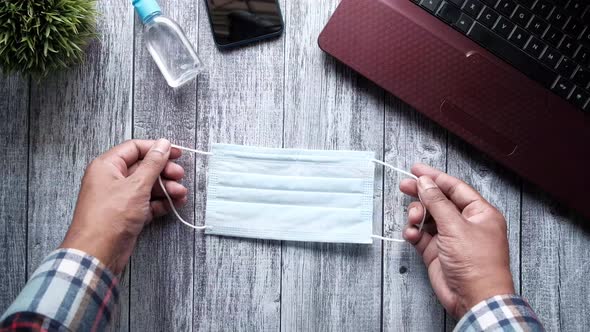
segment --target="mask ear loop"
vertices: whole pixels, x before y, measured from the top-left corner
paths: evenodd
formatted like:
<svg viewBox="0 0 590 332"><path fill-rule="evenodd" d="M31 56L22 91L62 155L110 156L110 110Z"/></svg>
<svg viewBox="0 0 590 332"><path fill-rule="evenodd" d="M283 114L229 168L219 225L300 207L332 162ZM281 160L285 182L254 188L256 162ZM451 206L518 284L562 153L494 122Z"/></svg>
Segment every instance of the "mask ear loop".
<svg viewBox="0 0 590 332"><path fill-rule="evenodd" d="M391 165L376 159L371 159L372 162L376 163L394 170L398 172L408 176L416 180L418 180L417 176L413 174ZM422 229L426 219L426 215L427 211L425 205L424 205L420 196L418 192L418 197L423 208L424 213L423 214L421 222L419 226L419 231L422 231ZM387 241L400 242L406 242L403 240L387 238L375 235L372 235L371 237Z"/></svg>
<svg viewBox="0 0 590 332"><path fill-rule="evenodd" d="M209 226L197 226L190 223L184 220L180 215L174 205L173 201L165 188L162 178L159 175L158 180L160 185L166 197L173 212L178 219L180 221L187 226L197 230L201 230L213 227ZM187 151L192 152L196 154L207 155L212 155L212 153L183 147L176 145L172 144L171 146L178 149Z"/></svg>

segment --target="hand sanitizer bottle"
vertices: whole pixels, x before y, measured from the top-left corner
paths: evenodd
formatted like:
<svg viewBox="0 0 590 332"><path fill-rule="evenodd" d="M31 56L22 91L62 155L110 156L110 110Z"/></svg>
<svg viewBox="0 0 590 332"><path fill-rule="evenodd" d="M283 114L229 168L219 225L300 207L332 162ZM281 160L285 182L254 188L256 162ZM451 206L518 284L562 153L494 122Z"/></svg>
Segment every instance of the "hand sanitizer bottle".
<svg viewBox="0 0 590 332"><path fill-rule="evenodd" d="M158 4L155 0L133 0L133 5L144 24L144 38L147 48L170 87L178 87L196 77L203 67L194 48L185 35L183 31L177 23L171 19L161 14L161 10Z"/></svg>

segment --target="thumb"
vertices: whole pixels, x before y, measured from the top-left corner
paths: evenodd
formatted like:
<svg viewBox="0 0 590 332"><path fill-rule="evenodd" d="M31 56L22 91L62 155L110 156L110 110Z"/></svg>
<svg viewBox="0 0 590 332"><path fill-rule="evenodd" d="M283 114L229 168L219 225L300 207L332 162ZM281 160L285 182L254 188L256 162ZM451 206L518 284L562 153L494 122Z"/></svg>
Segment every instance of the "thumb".
<svg viewBox="0 0 590 332"><path fill-rule="evenodd" d="M158 139L147 153L132 176L140 180L141 183L144 183L151 188L158 178L168 162L171 148L171 143L165 139Z"/></svg>
<svg viewBox="0 0 590 332"><path fill-rule="evenodd" d="M439 233L450 235L450 233L455 232L460 223L463 221L463 217L453 202L452 203L429 176L421 176L418 180L418 194L420 199L435 221Z"/></svg>

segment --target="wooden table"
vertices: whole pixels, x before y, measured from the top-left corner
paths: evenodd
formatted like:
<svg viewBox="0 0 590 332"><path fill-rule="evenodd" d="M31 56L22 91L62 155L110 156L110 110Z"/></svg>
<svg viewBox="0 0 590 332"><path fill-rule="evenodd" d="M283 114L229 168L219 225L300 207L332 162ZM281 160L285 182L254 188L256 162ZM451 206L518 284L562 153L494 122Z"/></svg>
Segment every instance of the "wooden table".
<svg viewBox="0 0 590 332"><path fill-rule="evenodd" d="M590 236L574 224L580 220L552 200L393 97L322 53L315 40L339 1L335 0L281 0L286 29L282 38L223 53L214 48L203 0L160 1L165 13L177 20L197 47L207 70L198 79L176 92L168 87L145 48L138 20L128 0L101 0L98 27L102 36L89 47L86 62L78 68L51 77L39 84L14 76L0 79L0 131L1 135L0 186L0 311L4 310L45 255L58 246L71 220L80 180L86 164L103 151L129 138L168 138L178 144L207 150L213 142L233 143L273 147L370 150L388 162L407 169L415 162L429 163L471 183L504 213L509 223L511 261L516 287L531 303L548 330L581 331L590 327L590 260ZM203 236L168 217L144 230L132 260L122 277L120 311L114 323L115 330L342 331L450 330L455 322L446 316L430 288L422 261L407 244L342 245L251 240ZM377 169L374 231L397 236L405 223L408 199L397 190L401 176ZM181 212L190 220L203 224L206 192L207 160L186 155L181 162L188 172L184 184L191 188L190 204Z"/></svg>

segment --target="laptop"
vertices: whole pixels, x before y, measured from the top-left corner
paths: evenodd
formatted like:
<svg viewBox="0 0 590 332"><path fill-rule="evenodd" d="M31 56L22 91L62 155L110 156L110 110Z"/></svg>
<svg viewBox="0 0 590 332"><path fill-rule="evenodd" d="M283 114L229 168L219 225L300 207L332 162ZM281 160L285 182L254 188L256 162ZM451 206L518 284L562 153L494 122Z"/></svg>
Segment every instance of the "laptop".
<svg viewBox="0 0 590 332"><path fill-rule="evenodd" d="M590 220L590 2L582 0L343 0L319 36L319 45L326 52L412 106L417 110L547 192Z"/></svg>

